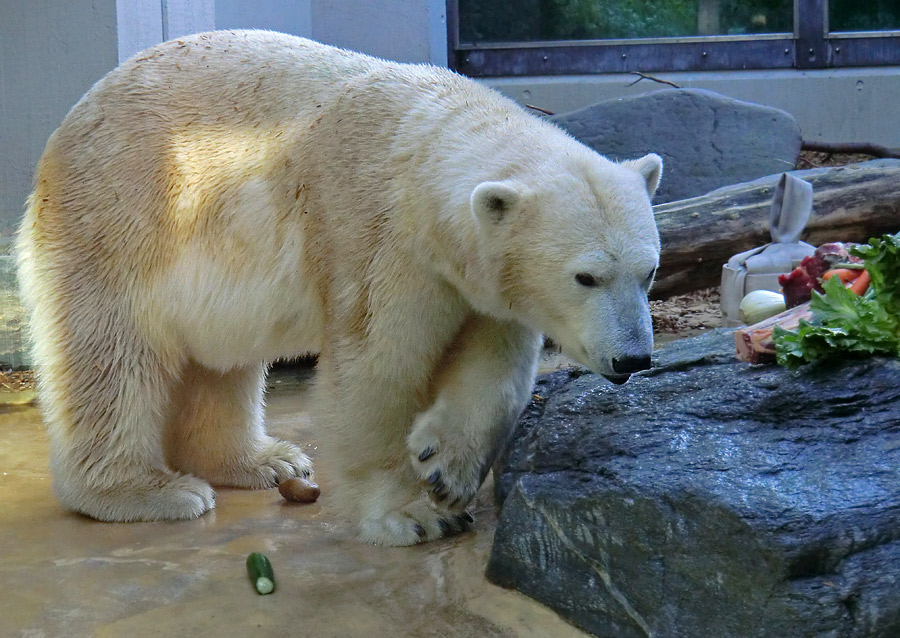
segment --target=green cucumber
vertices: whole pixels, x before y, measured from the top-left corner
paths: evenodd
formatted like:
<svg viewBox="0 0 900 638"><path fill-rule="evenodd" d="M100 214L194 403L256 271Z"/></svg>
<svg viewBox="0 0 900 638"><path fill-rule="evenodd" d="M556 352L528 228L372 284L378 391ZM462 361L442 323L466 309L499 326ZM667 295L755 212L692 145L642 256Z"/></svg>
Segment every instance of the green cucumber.
<svg viewBox="0 0 900 638"><path fill-rule="evenodd" d="M246 564L249 575L257 592L262 595L271 593L275 588L275 584L274 573L270 561L264 554L257 552L253 552L247 557Z"/></svg>

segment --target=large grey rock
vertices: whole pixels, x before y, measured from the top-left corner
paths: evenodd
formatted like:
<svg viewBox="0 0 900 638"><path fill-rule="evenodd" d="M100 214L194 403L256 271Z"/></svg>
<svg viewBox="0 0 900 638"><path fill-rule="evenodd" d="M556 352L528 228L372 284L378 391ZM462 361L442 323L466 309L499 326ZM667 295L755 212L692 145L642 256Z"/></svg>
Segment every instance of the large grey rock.
<svg viewBox="0 0 900 638"><path fill-rule="evenodd" d="M731 334L719 331L661 349L654 369L617 388L591 374L580 376L559 372L539 378L535 399L521 419L513 442L495 467L497 498L503 504L487 573L490 580L538 599L586 631L605 637L897 638L900 628L900 361L879 358L790 372L771 366L752 366L735 361Z"/></svg>
<svg viewBox="0 0 900 638"><path fill-rule="evenodd" d="M799 154L802 142L800 128L792 116L782 110L729 98L709 91L696 89L667 89L636 96L604 101L578 110L553 116L551 120L600 153L615 160L634 158L653 151L664 158L663 180L654 201L667 202L701 195L717 188L793 169Z"/></svg>

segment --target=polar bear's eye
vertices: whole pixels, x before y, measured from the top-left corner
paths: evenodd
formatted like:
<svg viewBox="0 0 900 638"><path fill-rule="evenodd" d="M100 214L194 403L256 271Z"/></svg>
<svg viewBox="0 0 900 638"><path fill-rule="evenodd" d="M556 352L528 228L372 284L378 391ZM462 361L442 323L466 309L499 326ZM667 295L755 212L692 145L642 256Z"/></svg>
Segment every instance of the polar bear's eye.
<svg viewBox="0 0 900 638"><path fill-rule="evenodd" d="M576 281L581 285L587 287L594 287L598 285L596 280L594 276L588 273L579 273L575 275Z"/></svg>

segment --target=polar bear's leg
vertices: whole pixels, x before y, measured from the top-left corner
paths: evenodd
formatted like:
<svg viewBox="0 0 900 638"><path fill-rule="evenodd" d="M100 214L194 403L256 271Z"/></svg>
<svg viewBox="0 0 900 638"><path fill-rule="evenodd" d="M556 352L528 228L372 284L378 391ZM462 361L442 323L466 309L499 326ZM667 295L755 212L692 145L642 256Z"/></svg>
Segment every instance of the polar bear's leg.
<svg viewBox="0 0 900 638"><path fill-rule="evenodd" d="M265 366L261 364L235 369L223 374L192 361L187 364L175 394L170 418L166 428L165 449L168 462L176 470L197 475L216 485L256 488L274 487L283 479L311 473L311 462L295 445L267 436L263 422L263 397L265 381Z"/></svg>
<svg viewBox="0 0 900 638"><path fill-rule="evenodd" d="M407 443L413 468L434 503L452 513L461 512L474 496L484 479L495 457L531 394L540 346L540 335L518 324L477 316L466 324L442 365L435 382L435 398L433 404L415 418Z"/></svg>
<svg viewBox="0 0 900 638"><path fill-rule="evenodd" d="M54 491L65 507L100 520L121 522L196 518L214 506L214 492L209 484L196 477L171 471L166 465L162 445L163 421L169 402L173 374L180 366L177 360L154 351L137 333L130 329L122 311L110 310L110 321L97 327L86 312L63 321L54 320L51 308L43 314L35 313L36 359L38 366L42 405L48 426Z"/></svg>
<svg viewBox="0 0 900 638"><path fill-rule="evenodd" d="M404 546L437 539L464 528L468 523L465 517L440 511L430 502L409 462L405 441L416 410L421 405L416 388L403 382L407 375L383 364L381 357L367 357L360 348L337 356L327 348L319 357L316 386L319 418L329 424L327 436L335 457L335 467L341 476L334 492L348 515L359 522L360 537L367 542L381 545ZM413 377L427 378L428 370L422 370Z"/></svg>
<svg viewBox="0 0 900 638"><path fill-rule="evenodd" d="M515 324L479 317L468 321L433 379L438 399L414 420L417 410L421 409L421 388L402 388L396 379L372 379L372 367L349 370L346 364L337 376L328 357L320 358L320 379L325 396L338 398L327 409L335 426L347 430L338 437L342 469L347 475L347 485L341 486L359 518L362 539L378 544L407 545L438 539L466 528L473 518L463 509L477 491L503 439L530 395L540 342L540 336ZM358 380L352 389L332 384L335 378ZM431 377L428 371L420 371L422 379Z"/></svg>

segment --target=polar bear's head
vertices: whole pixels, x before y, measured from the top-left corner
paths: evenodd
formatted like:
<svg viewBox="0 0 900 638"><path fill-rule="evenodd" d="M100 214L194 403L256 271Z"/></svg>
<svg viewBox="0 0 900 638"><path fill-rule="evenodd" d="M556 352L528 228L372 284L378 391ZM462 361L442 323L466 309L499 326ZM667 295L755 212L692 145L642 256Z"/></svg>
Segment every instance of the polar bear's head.
<svg viewBox="0 0 900 638"><path fill-rule="evenodd" d="M483 182L472 191L470 205L482 232L482 249L492 272L499 310L551 336L571 358L616 383L624 383L632 372L649 368L653 344L651 319L647 295L659 261L660 243L650 201L662 174L662 160L655 154L617 164L593 153L574 153L555 165L543 164L541 171L530 170L527 181L521 174L505 180Z"/></svg>

